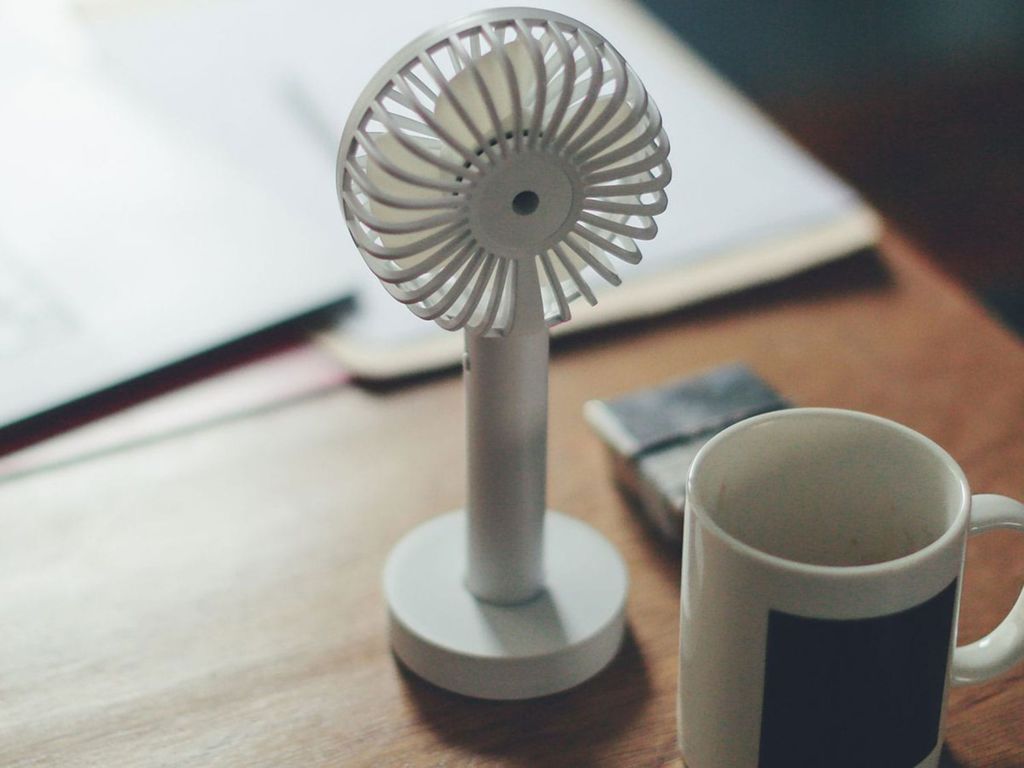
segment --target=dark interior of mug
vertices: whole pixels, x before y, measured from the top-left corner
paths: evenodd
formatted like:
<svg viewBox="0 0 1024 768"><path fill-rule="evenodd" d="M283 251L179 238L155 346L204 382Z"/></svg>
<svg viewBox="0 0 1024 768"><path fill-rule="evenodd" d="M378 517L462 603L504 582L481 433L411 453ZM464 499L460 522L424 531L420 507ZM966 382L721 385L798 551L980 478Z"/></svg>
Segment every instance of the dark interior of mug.
<svg viewBox="0 0 1024 768"><path fill-rule="evenodd" d="M691 490L705 511L727 534L761 551L790 560L827 566L857 566L889 561L914 553L937 540L952 524L963 503L966 490L958 469L939 447L894 424L846 412L813 410L784 412L738 425L709 444L693 468Z"/></svg>

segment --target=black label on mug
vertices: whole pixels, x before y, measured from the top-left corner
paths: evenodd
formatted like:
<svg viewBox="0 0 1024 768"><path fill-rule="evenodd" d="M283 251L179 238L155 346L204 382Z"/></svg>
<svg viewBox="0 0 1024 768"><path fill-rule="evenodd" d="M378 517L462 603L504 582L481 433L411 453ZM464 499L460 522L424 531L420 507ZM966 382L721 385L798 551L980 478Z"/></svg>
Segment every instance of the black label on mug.
<svg viewBox="0 0 1024 768"><path fill-rule="evenodd" d="M914 768L937 746L957 584L956 580L926 602L897 614L861 620L830 620L800 617L776 611L770 612L767 637L767 654L758 768Z"/></svg>

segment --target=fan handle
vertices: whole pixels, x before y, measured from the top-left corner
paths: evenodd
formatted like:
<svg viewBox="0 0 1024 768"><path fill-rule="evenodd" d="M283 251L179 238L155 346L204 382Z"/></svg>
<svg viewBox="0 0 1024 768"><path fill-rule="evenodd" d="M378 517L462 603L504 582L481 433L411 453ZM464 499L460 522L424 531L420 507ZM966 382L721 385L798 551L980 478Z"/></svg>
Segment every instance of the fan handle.
<svg viewBox="0 0 1024 768"><path fill-rule="evenodd" d="M477 598L493 603L514 604L532 599L543 587L543 535L546 500L546 462L549 340L543 312L535 260L525 258L515 263L515 323L505 337L465 333L464 379L466 394L468 496L467 587Z"/></svg>

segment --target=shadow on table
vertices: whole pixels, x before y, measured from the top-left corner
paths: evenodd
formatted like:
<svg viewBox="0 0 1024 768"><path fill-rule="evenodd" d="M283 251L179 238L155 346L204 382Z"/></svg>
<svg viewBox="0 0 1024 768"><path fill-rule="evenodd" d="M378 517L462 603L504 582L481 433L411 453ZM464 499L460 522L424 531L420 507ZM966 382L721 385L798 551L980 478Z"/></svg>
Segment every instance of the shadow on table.
<svg viewBox="0 0 1024 768"><path fill-rule="evenodd" d="M598 766L615 764L601 758L602 748L634 723L650 693L650 684L645 663L631 630L628 626L622 649L611 665L591 680L567 692L528 701L483 701L448 692L423 681L401 666L406 695L421 719L447 746L478 755L501 759L504 764L512 766Z"/></svg>
<svg viewBox="0 0 1024 768"><path fill-rule="evenodd" d="M970 768L958 758L957 758L947 744L944 744L942 750L939 763L939 768Z"/></svg>

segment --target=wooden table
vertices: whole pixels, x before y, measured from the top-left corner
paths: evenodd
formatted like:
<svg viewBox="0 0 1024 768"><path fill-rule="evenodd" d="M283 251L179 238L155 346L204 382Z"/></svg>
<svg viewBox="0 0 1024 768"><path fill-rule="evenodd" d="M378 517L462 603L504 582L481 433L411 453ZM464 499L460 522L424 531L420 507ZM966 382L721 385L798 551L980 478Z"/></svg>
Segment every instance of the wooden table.
<svg viewBox="0 0 1024 768"><path fill-rule="evenodd" d="M608 670L572 692L533 702L491 703L468 700L431 687L399 669L389 652L379 574L389 547L418 521L460 505L464 493L462 393L457 375L446 375L383 391L347 387L255 415L5 483L0 495L0 766L680 766L674 727L679 555L655 541L629 513L610 483L601 446L582 421L582 403L743 359L797 404L854 407L900 420L939 441L962 463L975 489L1024 497L1024 347L957 288L890 234L879 258L863 255L792 280L659 320L559 344L551 368L550 504L592 522L620 548L632 572L628 641ZM946 768L1024 766L1024 667L997 682L953 692L948 721ZM960 639L979 638L1010 607L1024 575L1024 538L995 533L971 542Z"/></svg>

